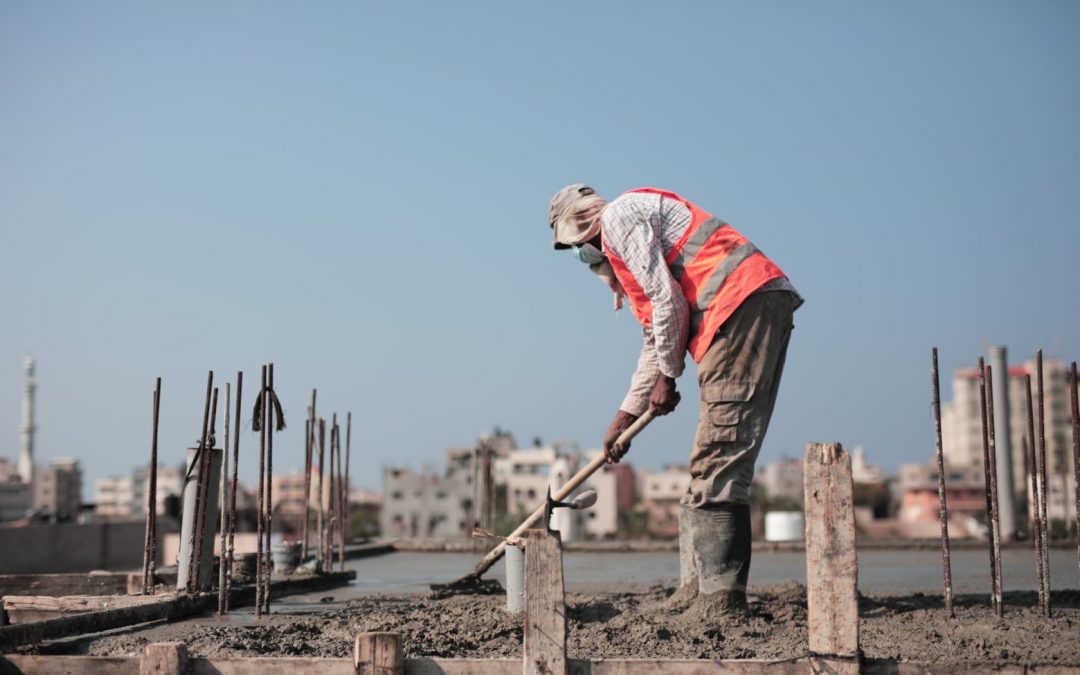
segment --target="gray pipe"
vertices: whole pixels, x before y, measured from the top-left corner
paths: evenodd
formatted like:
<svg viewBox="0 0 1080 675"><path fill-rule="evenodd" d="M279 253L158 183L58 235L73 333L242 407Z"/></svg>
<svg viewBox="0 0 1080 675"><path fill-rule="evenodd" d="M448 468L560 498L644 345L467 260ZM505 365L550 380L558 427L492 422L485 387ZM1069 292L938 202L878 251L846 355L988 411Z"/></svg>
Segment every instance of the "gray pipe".
<svg viewBox="0 0 1080 675"><path fill-rule="evenodd" d="M212 587L215 528L218 518L218 502L219 484L222 462L222 451L218 449L210 450L210 476L205 513L206 520L197 588L205 591ZM178 569L177 590L183 590L187 588L189 562L192 555L190 548L191 532L195 525L195 498L199 477L199 465L193 467L184 486L180 544L178 556ZM187 465L191 466L196 449L188 448Z"/></svg>
<svg viewBox="0 0 1080 675"><path fill-rule="evenodd" d="M1013 476L1013 455L1011 442L1009 384L1007 358L1007 348L1003 346L991 346L988 351L990 364L992 368L992 385L994 394L995 422L995 433L1000 528L1001 540L1006 541L1016 539L1016 521L1015 492Z"/></svg>
<svg viewBox="0 0 1080 675"><path fill-rule="evenodd" d="M522 549L516 546L508 544L505 548L505 552L507 607L508 612L513 615L520 615L524 609L524 553Z"/></svg>

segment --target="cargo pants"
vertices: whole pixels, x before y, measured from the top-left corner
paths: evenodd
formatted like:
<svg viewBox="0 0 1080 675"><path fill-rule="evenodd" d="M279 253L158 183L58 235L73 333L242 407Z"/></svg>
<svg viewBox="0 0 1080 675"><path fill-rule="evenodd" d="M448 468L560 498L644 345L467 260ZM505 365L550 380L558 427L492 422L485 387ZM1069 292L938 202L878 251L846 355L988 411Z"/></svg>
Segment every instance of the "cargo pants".
<svg viewBox="0 0 1080 675"><path fill-rule="evenodd" d="M720 327L697 369L700 392L700 417L690 461L691 484L681 503L697 508L721 503L749 504L749 494L755 464L773 412L793 324L793 316L797 296L787 291L765 291L750 295Z"/></svg>

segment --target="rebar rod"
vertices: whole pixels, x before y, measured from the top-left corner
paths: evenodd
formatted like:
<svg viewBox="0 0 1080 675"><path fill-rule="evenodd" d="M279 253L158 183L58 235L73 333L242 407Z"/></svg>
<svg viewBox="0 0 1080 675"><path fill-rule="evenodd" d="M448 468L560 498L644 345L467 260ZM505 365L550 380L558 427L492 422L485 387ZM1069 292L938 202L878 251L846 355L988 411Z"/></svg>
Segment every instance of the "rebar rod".
<svg viewBox="0 0 1080 675"><path fill-rule="evenodd" d="M1036 351L1037 371L1037 391L1039 451L1040 526L1043 544L1042 557L1044 573L1043 577L1044 589L1044 616L1050 618L1052 611L1050 592L1050 572L1048 551L1050 542L1048 526L1047 490L1047 466L1046 459L1043 360L1042 349Z"/></svg>
<svg viewBox="0 0 1080 675"><path fill-rule="evenodd" d="M330 453L328 465L328 514L326 547L327 571L332 571L334 564L334 558L333 554L337 535L336 529L338 519L336 497L335 457L337 450L337 439L338 435L337 412L332 415L330 438Z"/></svg>
<svg viewBox="0 0 1080 675"><path fill-rule="evenodd" d="M218 388L214 387L212 397L210 426L207 438L207 444L202 453L203 458L200 466L199 487L203 496L199 501L196 513L197 538L195 556L195 586L197 590L202 590L200 579L203 553L205 541L206 520L210 491L210 475L212 471L212 458L215 435L218 393Z"/></svg>
<svg viewBox="0 0 1080 675"><path fill-rule="evenodd" d="M340 495L342 526L341 524L340 556L340 570L345 572L345 548L347 539L349 519L349 499L348 460L351 430L351 412L347 413L345 469L342 473L341 464L340 433L339 434L339 451L338 455L339 467Z"/></svg>
<svg viewBox="0 0 1080 675"><path fill-rule="evenodd" d="M143 584L142 595L152 594L154 587L155 566L153 561L156 556L156 484L158 419L161 378L158 376L153 394L152 413L152 440L151 455L147 478L148 484L146 503L146 529L144 545Z"/></svg>
<svg viewBox="0 0 1080 675"><path fill-rule="evenodd" d="M265 548L266 554L264 558L265 572L263 579L264 587L263 596L264 610L268 615L270 610L271 551L272 515L273 508L272 493L273 463L273 437L275 429L274 418L275 408L273 404L274 390L274 365L271 361L268 367L268 388L265 402L266 414L264 418L267 436L267 455L266 478L265 522L264 526Z"/></svg>
<svg viewBox="0 0 1080 675"><path fill-rule="evenodd" d="M1025 385L1027 421L1027 436L1026 440L1027 462L1029 469L1029 484L1032 539L1035 547L1038 599L1040 610L1044 608L1045 603L1044 590L1043 545L1040 511L1040 494L1038 482L1039 473L1035 437L1034 407L1033 403L1030 374L1025 374Z"/></svg>
<svg viewBox="0 0 1080 675"><path fill-rule="evenodd" d="M227 558L228 520L229 464L229 451L231 388L230 383L226 382L223 410L223 463L219 481L220 487L220 544L219 567L219 596L218 615L224 615L227 593L227 575L228 571Z"/></svg>
<svg viewBox="0 0 1080 675"><path fill-rule="evenodd" d="M1072 384L1070 390L1073 449L1074 496L1077 533L1077 553L1078 569L1080 569L1080 379L1078 375L1077 362L1073 361L1071 365L1071 376Z"/></svg>
<svg viewBox="0 0 1080 675"><path fill-rule="evenodd" d="M987 418L989 433L989 447L993 544L994 570L993 588L995 612L1000 619L1003 615L1002 572L1001 551L1001 534L999 496L997 481L997 464L994 398L992 372L992 365L987 365L985 374L986 386Z"/></svg>
<svg viewBox="0 0 1080 675"><path fill-rule="evenodd" d="M986 517L987 521L991 583L991 606L997 613L996 597L993 591L996 579L996 571L994 555L993 502L993 494L991 485L992 475L992 467L989 448L986 389L986 376L984 359L980 357L978 361L978 383L980 395L980 410L982 441L982 453L986 498Z"/></svg>
<svg viewBox="0 0 1080 675"><path fill-rule="evenodd" d="M341 439L341 434L340 427L338 427L337 436L336 468L337 478L336 484L337 490L337 500L336 504L338 516L338 538L337 536L339 569L344 572L345 560L345 551L344 551L346 519L344 505L345 504Z"/></svg>
<svg viewBox="0 0 1080 675"><path fill-rule="evenodd" d="M325 453L325 418L319 418L318 476L317 494L318 496L317 524L318 546L318 560L325 567L325 559L324 554L325 550L324 533L324 493L323 476L325 465L324 459Z"/></svg>
<svg viewBox="0 0 1080 675"><path fill-rule="evenodd" d="M936 346L932 350L932 371L933 409L937 466L938 471L939 514L941 529L941 538L944 587L944 603L947 614L950 618L954 618L950 546L948 528L948 518L943 450L940 393L938 361L938 352Z"/></svg>
<svg viewBox="0 0 1080 675"><path fill-rule="evenodd" d="M210 370L208 377L205 399L202 429L198 447L186 472L185 485L190 478L197 464L201 466L202 455L207 439L213 380L213 371ZM196 531L196 522L192 522L190 527L188 548L189 559L180 563L187 565L188 576L187 581L187 591L192 594L198 586L193 580L192 574L194 570ZM193 517L197 520L198 509L201 497L201 480L196 480L195 503L192 510Z"/></svg>
<svg viewBox="0 0 1080 675"><path fill-rule="evenodd" d="M263 563L264 556L263 547L263 506L265 494L265 487L264 483L266 454L265 450L267 434L265 420L265 413L267 402L266 390L267 386L267 368L265 364L261 368L261 386L255 414L260 417L260 438L258 480L258 493L256 513L257 534L256 567L256 617L262 617Z"/></svg>
<svg viewBox="0 0 1080 675"><path fill-rule="evenodd" d="M316 415L316 401L317 389L313 388L311 405L309 409L308 423L306 431L305 452L305 469L304 502L301 539L302 543L301 560L306 560L309 552L310 528L310 496L312 481L311 476L313 461L315 441Z"/></svg>
<svg viewBox="0 0 1080 675"><path fill-rule="evenodd" d="M238 370L237 377L237 389L235 409L235 430L233 442L233 457L228 524L228 558L227 562L229 569L226 578L227 591L225 597L225 612L229 611L229 593L232 583L233 564L235 553L235 535L238 476L239 444L241 426L242 394L243 372Z"/></svg>

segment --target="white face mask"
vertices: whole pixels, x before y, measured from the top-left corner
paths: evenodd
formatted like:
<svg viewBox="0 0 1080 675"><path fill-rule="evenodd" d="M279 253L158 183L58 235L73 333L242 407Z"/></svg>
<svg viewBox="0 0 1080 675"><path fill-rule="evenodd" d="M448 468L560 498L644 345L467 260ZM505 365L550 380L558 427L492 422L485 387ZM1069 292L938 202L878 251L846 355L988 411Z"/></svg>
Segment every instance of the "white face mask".
<svg viewBox="0 0 1080 675"><path fill-rule="evenodd" d="M571 250L580 262L590 266L599 264L605 260L605 256L597 247L590 243L571 246Z"/></svg>

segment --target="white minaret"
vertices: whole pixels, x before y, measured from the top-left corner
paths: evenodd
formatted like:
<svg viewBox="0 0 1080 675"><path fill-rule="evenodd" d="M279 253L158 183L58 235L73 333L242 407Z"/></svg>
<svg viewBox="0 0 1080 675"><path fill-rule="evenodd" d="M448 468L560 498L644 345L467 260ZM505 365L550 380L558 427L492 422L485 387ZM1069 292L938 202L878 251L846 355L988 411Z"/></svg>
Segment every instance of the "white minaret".
<svg viewBox="0 0 1080 675"><path fill-rule="evenodd" d="M26 376L23 388L22 411L22 420L20 427L21 450L18 465L18 471L23 483L32 484L34 473L34 466L33 451L35 428L34 423L34 395L36 387L34 379L34 359L28 355L24 361L24 365Z"/></svg>

